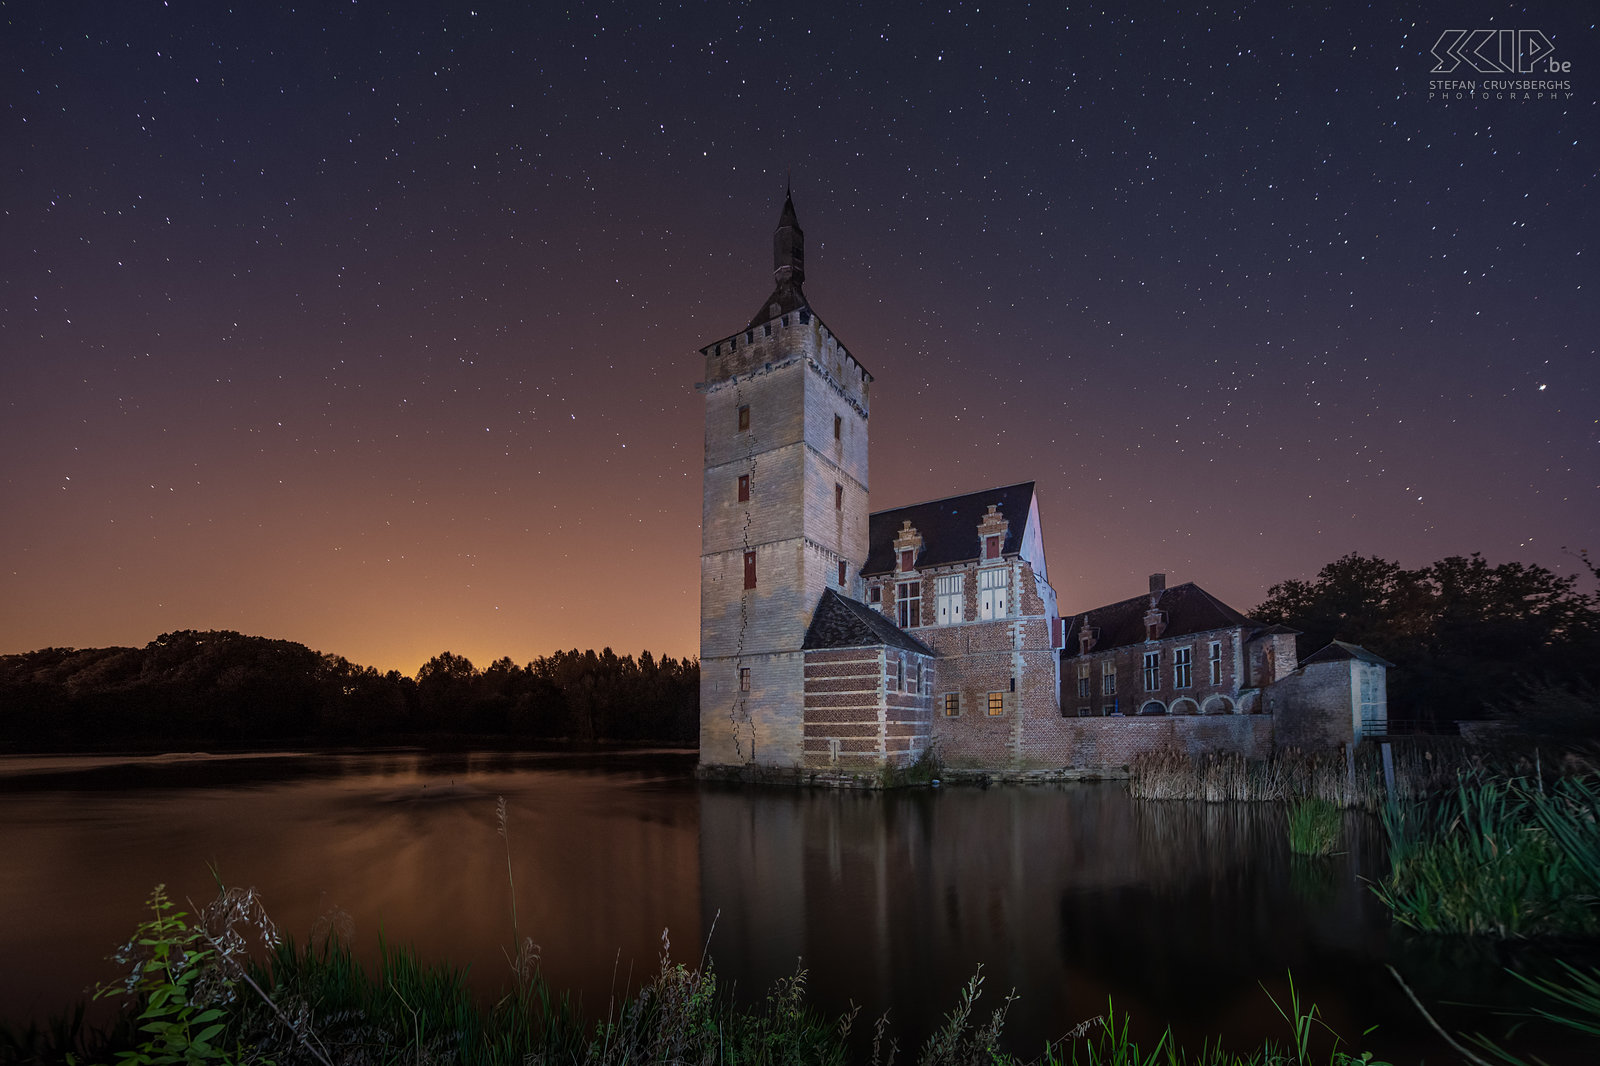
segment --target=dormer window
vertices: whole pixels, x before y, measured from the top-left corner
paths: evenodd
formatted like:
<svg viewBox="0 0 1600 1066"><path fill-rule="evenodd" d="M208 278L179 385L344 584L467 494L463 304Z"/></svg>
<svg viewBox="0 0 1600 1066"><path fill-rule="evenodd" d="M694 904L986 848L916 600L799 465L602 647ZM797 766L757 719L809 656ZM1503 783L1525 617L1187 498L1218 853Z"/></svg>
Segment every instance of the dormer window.
<svg viewBox="0 0 1600 1066"><path fill-rule="evenodd" d="M1097 641L1098 631L1093 627L1085 625L1079 629L1080 654L1086 655L1093 649Z"/></svg>
<svg viewBox="0 0 1600 1066"><path fill-rule="evenodd" d="M899 569L903 572L911 572L914 568L914 559L915 553L914 549L903 549L900 553L900 558Z"/></svg>
<svg viewBox="0 0 1600 1066"><path fill-rule="evenodd" d="M1146 640L1152 641L1160 638L1166 627L1166 613L1158 610L1150 610L1144 617L1144 622L1146 629Z"/></svg>
<svg viewBox="0 0 1600 1066"><path fill-rule="evenodd" d="M1002 535L990 535L984 537L984 549L983 558L987 560L993 560L1001 558Z"/></svg>

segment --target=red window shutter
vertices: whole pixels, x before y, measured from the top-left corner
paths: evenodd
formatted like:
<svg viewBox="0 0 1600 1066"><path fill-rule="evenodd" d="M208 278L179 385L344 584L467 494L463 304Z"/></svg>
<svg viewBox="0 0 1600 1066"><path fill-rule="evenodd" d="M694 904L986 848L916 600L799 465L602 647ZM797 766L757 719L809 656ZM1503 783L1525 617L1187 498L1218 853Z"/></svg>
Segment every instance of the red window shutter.
<svg viewBox="0 0 1600 1066"><path fill-rule="evenodd" d="M909 549L901 550L900 563L900 569L903 571L910 571L913 567L913 550Z"/></svg>
<svg viewBox="0 0 1600 1066"><path fill-rule="evenodd" d="M738 501L743 502L747 502L750 498L750 475L740 475L738 478Z"/></svg>
<svg viewBox="0 0 1600 1066"><path fill-rule="evenodd" d="M756 588L756 553L752 551L744 553L744 589L752 589Z"/></svg>

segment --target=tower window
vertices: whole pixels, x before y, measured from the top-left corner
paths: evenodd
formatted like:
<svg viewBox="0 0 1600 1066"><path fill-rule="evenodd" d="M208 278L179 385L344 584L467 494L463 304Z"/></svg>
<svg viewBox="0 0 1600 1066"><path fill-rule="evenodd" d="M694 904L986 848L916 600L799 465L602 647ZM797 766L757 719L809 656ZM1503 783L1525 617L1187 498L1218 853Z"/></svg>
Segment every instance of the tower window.
<svg viewBox="0 0 1600 1066"><path fill-rule="evenodd" d="M843 502L843 488L842 484L836 483L835 488L835 502L836 510L842 510Z"/></svg>
<svg viewBox="0 0 1600 1066"><path fill-rule="evenodd" d="M744 554L744 580L743 587L748 590L756 588L756 552L747 550Z"/></svg>
<svg viewBox="0 0 1600 1066"><path fill-rule="evenodd" d="M738 409L738 429L741 431L749 430L751 423L749 405L741 405Z"/></svg>
<svg viewBox="0 0 1600 1066"><path fill-rule="evenodd" d="M747 502L750 498L750 475L739 475L737 487L737 498L739 502Z"/></svg>
<svg viewBox="0 0 1600 1066"><path fill-rule="evenodd" d="M842 429L842 417L836 414L833 419L833 436L835 440L841 439Z"/></svg>
<svg viewBox="0 0 1600 1066"><path fill-rule="evenodd" d="M739 670L739 687L740 691L745 692L751 691L751 673L750 668L745 668L741 667Z"/></svg>

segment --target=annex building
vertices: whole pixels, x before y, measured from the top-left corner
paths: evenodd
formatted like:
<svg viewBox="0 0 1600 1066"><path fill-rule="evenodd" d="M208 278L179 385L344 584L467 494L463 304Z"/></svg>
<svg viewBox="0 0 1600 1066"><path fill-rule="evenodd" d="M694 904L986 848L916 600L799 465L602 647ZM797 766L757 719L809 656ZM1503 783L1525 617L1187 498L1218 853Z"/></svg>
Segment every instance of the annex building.
<svg viewBox="0 0 1600 1066"><path fill-rule="evenodd" d="M1322 665L1309 680L1296 657L1294 632L1256 623L1190 583L1167 588L1164 575L1152 575L1148 592L1117 603L1063 614L1050 581L1035 486L1026 482L875 512L870 509L868 445L872 375L811 307L805 295L804 235L787 196L774 235L774 289L745 326L702 347L705 426L701 572L701 767L709 773L771 769L850 773L909 763L935 745L943 762L958 768L1010 770L1122 766L1140 752L1169 748L1266 754L1282 736L1301 746L1347 742L1382 729L1382 661L1348 644L1310 656Z"/></svg>

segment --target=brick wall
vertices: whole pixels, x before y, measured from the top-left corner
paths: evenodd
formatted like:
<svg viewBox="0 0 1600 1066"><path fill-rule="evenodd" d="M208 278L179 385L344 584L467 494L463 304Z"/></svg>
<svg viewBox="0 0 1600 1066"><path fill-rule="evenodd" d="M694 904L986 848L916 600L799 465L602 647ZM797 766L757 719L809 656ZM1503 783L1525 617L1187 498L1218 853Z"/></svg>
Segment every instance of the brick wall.
<svg viewBox="0 0 1600 1066"><path fill-rule="evenodd" d="M917 759L929 742L935 661L929 657L882 646L860 648L811 650L805 653L804 710L804 764L815 769L874 769L886 765L903 765ZM922 683L916 682L920 666Z"/></svg>
<svg viewBox="0 0 1600 1066"><path fill-rule="evenodd" d="M1156 716L1128 718L1058 718L1052 723L1031 727L1025 768L1106 768L1127 766L1137 754L1175 748L1196 757L1214 751L1240 752L1250 758L1264 758L1272 751L1273 719L1262 715L1207 715L1190 717Z"/></svg>
<svg viewBox="0 0 1600 1066"><path fill-rule="evenodd" d="M1275 723L1276 745L1281 748L1291 747L1307 750L1334 748L1350 742L1355 735L1358 712L1355 702L1357 660L1341 660L1311 664L1280 680L1267 690L1264 701Z"/></svg>

